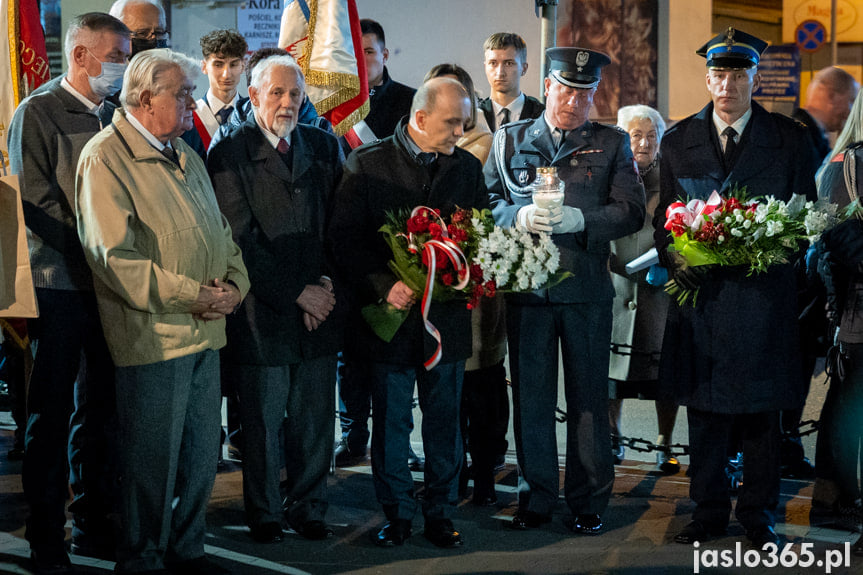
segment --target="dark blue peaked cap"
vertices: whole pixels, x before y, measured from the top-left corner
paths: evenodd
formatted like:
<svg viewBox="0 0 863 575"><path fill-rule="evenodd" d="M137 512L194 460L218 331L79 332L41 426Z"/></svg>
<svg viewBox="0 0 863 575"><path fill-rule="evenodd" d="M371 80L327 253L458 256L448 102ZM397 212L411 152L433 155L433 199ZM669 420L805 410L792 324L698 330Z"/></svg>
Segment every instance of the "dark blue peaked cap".
<svg viewBox="0 0 863 575"><path fill-rule="evenodd" d="M612 62L608 56L600 52L583 48L573 47L556 47L546 49L547 65L549 75L562 84L571 87L585 89L594 88L599 84L601 77L601 68Z"/></svg>
<svg viewBox="0 0 863 575"><path fill-rule="evenodd" d="M751 68L759 63L761 55L767 47L767 42L747 33L729 27L724 33L716 36L698 50L695 53L707 59L707 67L741 69Z"/></svg>

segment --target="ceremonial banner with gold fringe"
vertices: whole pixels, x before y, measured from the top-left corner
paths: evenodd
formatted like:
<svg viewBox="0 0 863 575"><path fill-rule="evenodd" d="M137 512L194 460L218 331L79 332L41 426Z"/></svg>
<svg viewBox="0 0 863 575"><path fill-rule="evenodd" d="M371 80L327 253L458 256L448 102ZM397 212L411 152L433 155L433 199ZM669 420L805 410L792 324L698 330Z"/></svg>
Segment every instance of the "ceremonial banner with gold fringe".
<svg viewBox="0 0 863 575"><path fill-rule="evenodd" d="M362 36L355 0L286 0L282 17L279 45L294 57L304 72L307 92L318 113L328 119L338 135L343 135L368 114L369 108L368 86L362 47Z"/></svg>
<svg viewBox="0 0 863 575"><path fill-rule="evenodd" d="M0 176L9 175L7 136L8 127L15 109L20 102L33 90L50 79L49 67L43 31L41 25L37 0L0 0L0 10L5 18L0 21L3 33L0 45L0 155Z"/></svg>
<svg viewBox="0 0 863 575"><path fill-rule="evenodd" d="M0 317L36 317L37 310L28 252L22 206L17 177L11 175L7 142L8 128L16 107L31 92L50 78L46 48L36 0L0 0L2 38L0 42Z"/></svg>

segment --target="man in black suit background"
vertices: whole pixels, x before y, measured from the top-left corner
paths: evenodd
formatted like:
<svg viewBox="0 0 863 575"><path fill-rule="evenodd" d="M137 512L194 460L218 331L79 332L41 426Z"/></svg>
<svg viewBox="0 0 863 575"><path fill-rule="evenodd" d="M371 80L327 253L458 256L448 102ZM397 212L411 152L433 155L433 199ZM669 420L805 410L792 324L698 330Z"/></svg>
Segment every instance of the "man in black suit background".
<svg viewBox="0 0 863 575"><path fill-rule="evenodd" d="M672 240L664 228L666 207L679 199L708 199L714 189L727 198L735 187L746 187L750 197L766 195L788 202L794 193L815 199L814 148L804 126L780 114L770 113L751 99L761 80L757 67L766 42L731 27L696 51L707 59L706 85L712 101L699 112L681 121L666 133L661 145L661 195L654 222L656 243L661 261L675 280L685 287L700 287L696 305L670 306L660 366L661 393L687 407L691 450L690 495L696 506L691 521L674 539L687 545L726 532L731 506L725 469L727 448L733 429L742 435L745 479L738 496L735 514L755 549L780 541L773 528L780 487L780 434L779 411L802 407L806 395L800 362L795 273L791 263L772 266L766 273L747 276L747 270L736 267L687 268L678 255L667 250Z"/></svg>
<svg viewBox="0 0 863 575"><path fill-rule="evenodd" d="M542 114L544 107L540 101L523 93L520 88L520 81L528 69L526 45L523 39L516 33L494 33L483 43L485 73L490 87L490 97L481 100L479 106L483 113L489 129L493 132L505 124L523 119L536 119Z"/></svg>
<svg viewBox="0 0 863 575"><path fill-rule="evenodd" d="M341 158L337 138L319 129L298 123L300 106L306 94L303 73L292 57L285 55L269 57L254 68L249 93L253 110L244 123L215 143L208 154L208 168L219 204L232 229L236 243L241 247L253 287L240 308L227 320L228 343L222 356L226 364L225 374L236 382L244 437L243 487L246 516L254 540L273 543L282 540L281 515L296 532L309 539L324 539L333 533L323 520L327 509L326 485L334 438L332 411L335 399L334 374L337 353L343 342L337 307L340 302L324 245L324 228L330 213L333 192L341 176ZM284 505L279 490L279 432L284 418L284 457L287 474Z"/></svg>
<svg viewBox="0 0 863 575"><path fill-rule="evenodd" d="M362 39L369 91L369 112L365 119L357 124L341 140L345 154L361 145L392 136L401 119L410 113L412 100L416 90L391 79L385 64L389 58L383 27L377 21L370 19L360 19ZM340 362L338 375L342 437L336 449L336 466L351 466L364 460L370 435L368 425L371 398L370 379L366 363L359 358ZM406 455L413 470L422 471L422 462L408 445Z"/></svg>

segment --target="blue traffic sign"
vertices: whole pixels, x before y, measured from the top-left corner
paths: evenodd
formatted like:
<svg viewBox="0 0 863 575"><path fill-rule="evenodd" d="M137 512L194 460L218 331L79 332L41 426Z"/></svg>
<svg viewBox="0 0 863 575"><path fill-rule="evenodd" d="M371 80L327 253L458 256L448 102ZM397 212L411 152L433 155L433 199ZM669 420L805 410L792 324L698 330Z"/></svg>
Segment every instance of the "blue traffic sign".
<svg viewBox="0 0 863 575"><path fill-rule="evenodd" d="M797 26L795 33L796 44L801 51L808 52L815 52L824 44L827 38L826 30L824 26L821 22L814 20L806 20Z"/></svg>

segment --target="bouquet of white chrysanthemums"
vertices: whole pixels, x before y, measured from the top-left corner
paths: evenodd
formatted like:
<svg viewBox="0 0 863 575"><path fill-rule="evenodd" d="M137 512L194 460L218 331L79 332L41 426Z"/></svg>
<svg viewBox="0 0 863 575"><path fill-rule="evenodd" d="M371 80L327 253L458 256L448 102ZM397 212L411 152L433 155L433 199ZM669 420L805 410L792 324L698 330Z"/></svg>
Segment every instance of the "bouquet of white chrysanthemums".
<svg viewBox="0 0 863 575"><path fill-rule="evenodd" d="M493 281L496 291L522 292L539 289L550 283L554 284L563 279L563 274L557 274L560 260L559 250L547 233L533 234L513 228L503 228L496 226L491 218L473 217L472 224L478 233L479 239L473 262L480 267L484 283Z"/></svg>

